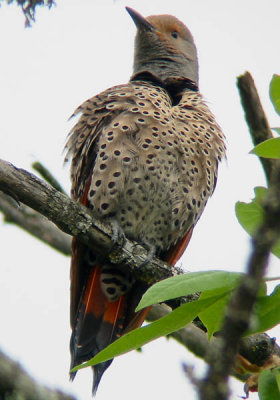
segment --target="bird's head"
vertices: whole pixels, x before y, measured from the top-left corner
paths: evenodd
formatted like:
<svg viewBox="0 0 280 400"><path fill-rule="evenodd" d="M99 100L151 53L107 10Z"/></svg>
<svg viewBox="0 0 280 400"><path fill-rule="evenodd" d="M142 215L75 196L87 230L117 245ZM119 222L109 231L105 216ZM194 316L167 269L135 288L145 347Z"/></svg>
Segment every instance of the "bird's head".
<svg viewBox="0 0 280 400"><path fill-rule="evenodd" d="M153 15L145 18L133 9L126 7L137 28L137 32L135 42L134 69L132 79L138 79L144 76L150 75L154 80L158 80L166 86L179 85L183 82L187 82L197 88L198 84L198 64L196 47L189 29L180 21L176 17L169 15Z"/></svg>

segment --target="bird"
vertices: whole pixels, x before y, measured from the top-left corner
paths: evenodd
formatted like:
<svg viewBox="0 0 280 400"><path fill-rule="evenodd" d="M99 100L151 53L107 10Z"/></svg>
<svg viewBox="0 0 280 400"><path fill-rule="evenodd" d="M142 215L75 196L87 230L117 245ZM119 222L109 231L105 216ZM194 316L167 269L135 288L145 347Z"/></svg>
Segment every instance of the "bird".
<svg viewBox="0 0 280 400"><path fill-rule="evenodd" d="M218 166L225 155L225 136L199 91L197 51L191 32L181 21L170 15L153 15L145 18L132 8L125 7L136 26L133 73L128 83L114 86L87 100L75 110L73 116L80 116L71 130L66 143L66 161L71 160L71 197L90 209L94 218L98 218L114 227L113 231L143 245L147 250L149 260L154 255L174 266L187 247L194 228L216 186ZM88 360L125 333L141 325L150 309L134 311L148 285L136 278L121 265L114 265L96 254L74 237L72 243L70 316L72 332L70 343L71 359L71 368ZM95 395L102 376L113 360L109 360L93 367L93 394ZM74 379L76 372L70 372L70 378Z"/></svg>

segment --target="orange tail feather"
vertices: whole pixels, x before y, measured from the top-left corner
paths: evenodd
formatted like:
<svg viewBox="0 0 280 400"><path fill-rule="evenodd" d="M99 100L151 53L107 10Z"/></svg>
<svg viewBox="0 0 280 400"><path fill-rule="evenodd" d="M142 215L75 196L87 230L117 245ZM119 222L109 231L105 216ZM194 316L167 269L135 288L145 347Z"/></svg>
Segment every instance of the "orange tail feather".
<svg viewBox="0 0 280 400"><path fill-rule="evenodd" d="M190 229L182 239L176 243L176 245L170 249L167 253L164 258L164 260L172 266L174 266L183 254L187 247L191 238L193 230L192 226Z"/></svg>
<svg viewBox="0 0 280 400"><path fill-rule="evenodd" d="M141 326L151 308L151 306L136 313L134 311L142 295L147 288L145 284L136 283L127 294L121 296L115 301L109 301L102 290L100 280L102 267L96 263L92 265L86 256L86 248L75 239L73 240L73 253L71 269L71 276L72 280L71 289L71 317L73 330L70 345L72 359L71 364L71 368L94 357L95 355L123 334ZM189 242L192 232L192 228L179 243L177 243L163 258L173 266L183 253ZM105 371L111 364L112 360L93 366L94 377L93 382L93 394L95 394L102 376ZM74 379L76 373L71 373L71 379Z"/></svg>
<svg viewBox="0 0 280 400"><path fill-rule="evenodd" d="M73 271L79 270L79 274L71 274L78 277L82 283L72 285L72 289L81 288L83 283L82 290L77 295L73 295L71 299L75 300L77 296L81 299L72 314L74 315L72 325L73 330L70 345L72 359L71 364L71 368L84 362L89 360L128 330L130 330L141 325L148 311L143 310L135 314L134 310L144 290L140 285L135 285L129 293L121 296L115 301L108 301L101 288L100 280L101 272L101 267L97 264L93 266L86 265L86 258L78 258L80 264L78 269L73 259L72 267ZM93 366L94 377L93 382L93 394L96 393L101 377L112 361L112 360ZM71 373L71 379L74 379L76 373ZM88 276L81 276L82 272Z"/></svg>

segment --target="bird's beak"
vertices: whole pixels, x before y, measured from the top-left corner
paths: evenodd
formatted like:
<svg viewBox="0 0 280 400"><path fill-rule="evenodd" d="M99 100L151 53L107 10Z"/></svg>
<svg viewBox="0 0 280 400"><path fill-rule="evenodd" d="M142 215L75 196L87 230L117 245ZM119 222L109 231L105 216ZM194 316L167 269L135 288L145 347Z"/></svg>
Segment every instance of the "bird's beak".
<svg viewBox="0 0 280 400"><path fill-rule="evenodd" d="M126 7L126 9L129 14L133 20L137 28L138 29L152 32L156 30L156 28L145 19L141 14L137 12L133 9L129 7Z"/></svg>

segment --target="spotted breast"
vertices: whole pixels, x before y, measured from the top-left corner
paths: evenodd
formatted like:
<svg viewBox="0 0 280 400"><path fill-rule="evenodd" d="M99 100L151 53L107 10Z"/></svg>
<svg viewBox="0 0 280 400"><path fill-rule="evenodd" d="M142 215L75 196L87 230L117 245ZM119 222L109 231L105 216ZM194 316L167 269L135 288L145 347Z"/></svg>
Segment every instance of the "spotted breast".
<svg viewBox="0 0 280 400"><path fill-rule="evenodd" d="M81 116L70 133L66 146L68 151L66 158L71 158L72 197L92 210L93 216L109 223L128 238L140 243L149 250L149 258L154 254L174 265L186 248L195 225L200 217L208 199L215 189L218 164L225 152L224 135L198 90L198 66L195 46L190 32L178 19L168 15L143 17L134 10L127 8L137 27L135 50L134 71L129 83L113 87L84 102L73 114ZM149 309L135 313L135 308L142 295L147 288L146 284L136 279L120 265L116 266L97 256L73 238L71 273L71 320L72 332L71 343L72 367L92 357L122 334L133 328L141 325ZM95 393L103 373L112 360L93 367L94 376L93 393Z"/></svg>

